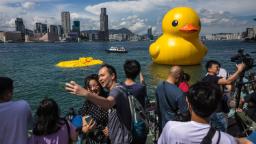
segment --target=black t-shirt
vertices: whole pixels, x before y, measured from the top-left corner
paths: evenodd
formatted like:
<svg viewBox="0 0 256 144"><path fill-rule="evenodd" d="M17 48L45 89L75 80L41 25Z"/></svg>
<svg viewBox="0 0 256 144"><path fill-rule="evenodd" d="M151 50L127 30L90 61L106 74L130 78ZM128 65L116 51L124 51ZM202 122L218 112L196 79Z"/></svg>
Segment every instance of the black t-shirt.
<svg viewBox="0 0 256 144"><path fill-rule="evenodd" d="M122 83L122 85L126 87L129 91L130 92L131 92L133 96L137 98L137 99L144 108L145 108L145 102L147 98L147 95L146 86L138 83L136 83L132 85L125 85L125 83Z"/></svg>
<svg viewBox="0 0 256 144"><path fill-rule="evenodd" d="M218 84L219 79L223 78L221 77L219 77L215 75L206 75L202 80L202 81L209 82L215 84L220 87L221 90L223 90L222 86ZM224 110L224 106L222 102L226 103L223 101L224 100L222 96L222 99L219 103L217 108L216 111L217 112L226 112Z"/></svg>
<svg viewBox="0 0 256 144"><path fill-rule="evenodd" d="M222 78L223 77L219 77L215 75L209 75L209 74L205 76L202 80L203 81L213 83L217 85L218 85L218 80Z"/></svg>

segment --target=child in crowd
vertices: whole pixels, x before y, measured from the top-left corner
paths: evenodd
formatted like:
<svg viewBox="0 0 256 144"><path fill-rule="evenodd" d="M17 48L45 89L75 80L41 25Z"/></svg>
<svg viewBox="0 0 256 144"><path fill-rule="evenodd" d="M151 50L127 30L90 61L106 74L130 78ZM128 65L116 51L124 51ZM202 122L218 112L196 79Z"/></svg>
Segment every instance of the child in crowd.
<svg viewBox="0 0 256 144"><path fill-rule="evenodd" d="M178 86L184 93L188 93L189 89L189 84L188 83L190 79L190 75L186 73L183 73L182 77L181 75L180 84L179 82Z"/></svg>
<svg viewBox="0 0 256 144"><path fill-rule="evenodd" d="M48 143L55 144L67 144L77 139L77 134L72 124L71 124L63 118L60 118L60 111L58 106L56 102L52 99L51 99L46 98L41 101L39 106L36 111L35 120L33 128L33 134L30 139L30 144L50 144Z"/></svg>

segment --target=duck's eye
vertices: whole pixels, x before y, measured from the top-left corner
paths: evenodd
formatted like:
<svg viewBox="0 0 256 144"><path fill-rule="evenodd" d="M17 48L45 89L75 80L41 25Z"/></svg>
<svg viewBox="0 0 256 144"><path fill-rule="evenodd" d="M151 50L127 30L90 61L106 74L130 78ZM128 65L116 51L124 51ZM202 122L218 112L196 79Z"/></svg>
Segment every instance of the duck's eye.
<svg viewBox="0 0 256 144"><path fill-rule="evenodd" d="M178 25L178 21L177 20L173 20L172 22L172 26L176 27Z"/></svg>

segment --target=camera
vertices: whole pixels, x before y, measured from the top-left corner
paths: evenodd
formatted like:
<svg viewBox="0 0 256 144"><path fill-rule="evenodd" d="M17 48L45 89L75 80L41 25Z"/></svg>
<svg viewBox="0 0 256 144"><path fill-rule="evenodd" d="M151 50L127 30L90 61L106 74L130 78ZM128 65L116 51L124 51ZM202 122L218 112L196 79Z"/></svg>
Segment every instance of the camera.
<svg viewBox="0 0 256 144"><path fill-rule="evenodd" d="M236 62L237 64L244 63L246 65L245 70L246 71L252 68L253 66L254 59L248 54L244 54L244 49L239 49L237 54L232 57L231 58L231 62Z"/></svg>

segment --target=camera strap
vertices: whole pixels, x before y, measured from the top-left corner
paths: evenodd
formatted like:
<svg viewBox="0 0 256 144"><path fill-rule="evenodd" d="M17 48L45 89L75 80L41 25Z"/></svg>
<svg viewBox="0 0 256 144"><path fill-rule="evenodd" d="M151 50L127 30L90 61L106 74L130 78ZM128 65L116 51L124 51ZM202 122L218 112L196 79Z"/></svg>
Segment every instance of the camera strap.
<svg viewBox="0 0 256 144"><path fill-rule="evenodd" d="M210 127L210 128L206 136L205 136L200 144L212 144L212 139L216 132L216 129L212 127ZM221 133L218 129L218 137L217 144L219 144L219 142L221 137Z"/></svg>
<svg viewBox="0 0 256 144"><path fill-rule="evenodd" d="M164 98L169 106L170 106L171 110L177 115L178 108L177 110L177 108L175 109L174 107L169 101L167 97L166 90L166 85L164 80L163 82L163 86Z"/></svg>
<svg viewBox="0 0 256 144"><path fill-rule="evenodd" d="M70 136L71 131L70 133L71 129L70 131L70 126L67 120L65 118L64 120L65 124L67 128L68 136L68 140L70 144L72 143L71 134Z"/></svg>

